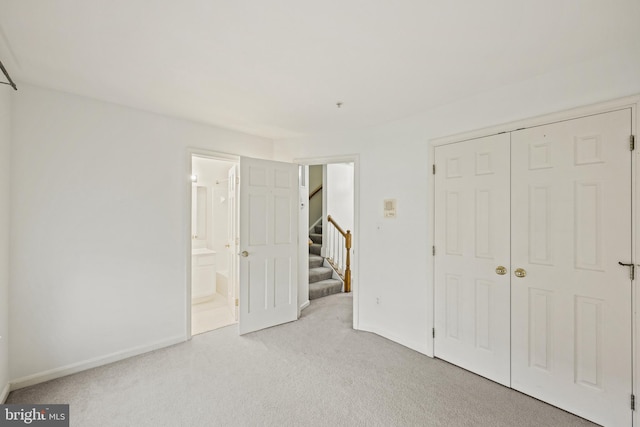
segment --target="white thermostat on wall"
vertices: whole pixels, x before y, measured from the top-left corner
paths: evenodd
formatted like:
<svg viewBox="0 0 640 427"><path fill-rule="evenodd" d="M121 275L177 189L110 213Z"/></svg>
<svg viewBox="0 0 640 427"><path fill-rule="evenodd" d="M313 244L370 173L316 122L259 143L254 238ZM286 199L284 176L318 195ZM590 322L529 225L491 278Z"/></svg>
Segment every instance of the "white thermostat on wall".
<svg viewBox="0 0 640 427"><path fill-rule="evenodd" d="M384 202L384 217L387 218L395 218L396 216L396 212L397 204L396 199L385 199Z"/></svg>

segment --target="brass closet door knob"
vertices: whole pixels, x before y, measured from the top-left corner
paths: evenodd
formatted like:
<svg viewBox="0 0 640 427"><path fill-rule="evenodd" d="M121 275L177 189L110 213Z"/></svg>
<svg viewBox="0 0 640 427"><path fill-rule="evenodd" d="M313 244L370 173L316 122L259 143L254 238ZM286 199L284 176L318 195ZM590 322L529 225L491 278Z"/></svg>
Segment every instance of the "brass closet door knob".
<svg viewBox="0 0 640 427"><path fill-rule="evenodd" d="M524 278L527 274L527 273L524 269L520 268L517 268L514 272L515 276L519 278Z"/></svg>
<svg viewBox="0 0 640 427"><path fill-rule="evenodd" d="M500 275L504 275L508 272L507 271L506 267L502 266L497 266L495 270L496 274Z"/></svg>

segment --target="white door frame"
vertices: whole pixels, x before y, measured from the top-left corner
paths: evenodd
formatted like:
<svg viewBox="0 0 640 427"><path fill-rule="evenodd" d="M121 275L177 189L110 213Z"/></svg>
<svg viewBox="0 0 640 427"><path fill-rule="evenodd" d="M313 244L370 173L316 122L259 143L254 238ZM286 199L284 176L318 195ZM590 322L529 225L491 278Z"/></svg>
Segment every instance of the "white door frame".
<svg viewBox="0 0 640 427"><path fill-rule="evenodd" d="M309 294L308 260L309 254L308 246L309 232L309 166L298 164L299 172L299 203L298 234L298 307L297 319L300 318L302 310L310 305Z"/></svg>
<svg viewBox="0 0 640 427"><path fill-rule="evenodd" d="M556 122L574 119L590 115L603 113L626 108L631 108L632 134L636 136L636 148L633 153L632 160L633 173L631 186L632 190L632 260L626 261L635 263L637 274L632 286L632 326L633 330L632 357L632 379L634 395L640 397L640 376L638 371L639 365L640 317L636 314L640 308L640 293L636 288L640 282L640 270L639 266L640 258L636 254L636 248L640 247L640 234L637 230L640 223L640 195L639 190L640 140L638 136L638 127L640 99L640 94L590 105L502 124L449 136L436 138L429 141L430 149L430 163L428 167L432 167L435 156L435 147L505 132L510 132L518 129L544 125ZM428 223L430 238L433 246L435 231L435 181L434 176L431 172L428 176L430 193L430 205ZM431 276L427 286L427 294L431 296L431 304L427 304L429 323L426 330L432 330L434 326L434 284L435 258L432 254L430 262ZM428 350L427 355L433 357L434 341L432 336L428 341ZM634 425L640 421L636 409L633 413L633 421Z"/></svg>
<svg viewBox="0 0 640 427"><path fill-rule="evenodd" d="M298 158L293 159L294 163L307 166L316 165L325 165L335 163L354 163L354 215L353 246L354 248L351 259L352 277L351 291L353 295L353 328L359 330L359 276L358 271L359 265L360 217L360 189L359 154L351 154L351 155Z"/></svg>
<svg viewBox="0 0 640 427"><path fill-rule="evenodd" d="M185 224L184 232L186 251L186 339L191 341L192 335L191 331L192 327L191 315L192 313L192 304L191 300L192 292L191 286L192 274L191 268L192 258L191 226L192 208L192 190L191 192L192 183L189 178L193 174L192 167L192 157L200 157L208 159L239 163L240 159L239 155L231 154L208 150L195 148L188 148L186 162L185 189L186 199L184 204Z"/></svg>

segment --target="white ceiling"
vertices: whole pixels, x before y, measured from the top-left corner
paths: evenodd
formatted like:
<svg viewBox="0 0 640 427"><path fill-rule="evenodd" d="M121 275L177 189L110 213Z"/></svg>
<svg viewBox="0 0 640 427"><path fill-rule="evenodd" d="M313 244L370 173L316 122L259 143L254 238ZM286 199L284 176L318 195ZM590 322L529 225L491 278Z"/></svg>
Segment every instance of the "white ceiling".
<svg viewBox="0 0 640 427"><path fill-rule="evenodd" d="M0 58L16 80L272 138L284 138L312 133L360 128L398 119L485 90L534 77L539 74L604 55L618 49L640 50L640 0L395 0L179 0L0 0ZM337 110L338 100L345 104Z"/></svg>

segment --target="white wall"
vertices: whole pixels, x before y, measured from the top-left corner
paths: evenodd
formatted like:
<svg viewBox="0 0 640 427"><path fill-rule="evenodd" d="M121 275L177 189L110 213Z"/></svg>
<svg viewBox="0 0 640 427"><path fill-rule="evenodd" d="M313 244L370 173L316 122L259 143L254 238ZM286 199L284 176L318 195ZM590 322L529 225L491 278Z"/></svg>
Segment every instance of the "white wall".
<svg viewBox="0 0 640 427"><path fill-rule="evenodd" d="M326 195L327 214L331 216L345 231L354 229L354 167L353 163L335 163L326 165L326 180L327 184Z"/></svg>
<svg viewBox="0 0 640 427"><path fill-rule="evenodd" d="M192 170L198 177L197 186L203 186L207 187L208 210L209 215L207 219L208 236L207 241L199 245L194 244L193 248L202 247L206 247L216 251L220 256L216 261L225 261L217 263L216 270L226 270L226 258L228 250L225 246L228 239L228 205L227 201L228 197L228 171L235 163L225 161L201 157L193 157ZM224 196L224 202L220 199Z"/></svg>
<svg viewBox="0 0 640 427"><path fill-rule="evenodd" d="M281 160L359 154L360 211L359 228L359 275L358 281L359 328L377 333L422 352L432 354L431 330L433 317L431 254L432 238L429 233L431 195L427 177L431 170L429 143L430 139L624 96L640 93L640 52L636 50L622 51L539 76L533 79L485 93L472 94L466 99L401 120L364 130L312 136L305 138L275 142L276 157ZM384 198L397 198L399 216L394 220L383 220L383 202Z"/></svg>
<svg viewBox="0 0 640 427"><path fill-rule="evenodd" d="M268 140L22 84L13 104L11 243L12 258L10 331L11 335L10 364L11 379L18 387L186 339L187 248L190 243L188 207L190 193L188 147L272 159L274 145Z"/></svg>
<svg viewBox="0 0 640 427"><path fill-rule="evenodd" d="M323 192L321 189L314 197L309 200L309 227L322 217L323 197ZM309 168L309 179L308 186L310 194L320 186L323 184L323 165L311 165Z"/></svg>
<svg viewBox="0 0 640 427"><path fill-rule="evenodd" d="M0 91L0 403L3 403L8 391L9 373L9 268L10 263L9 246L10 187L10 113L11 89L7 86L1 86Z"/></svg>

